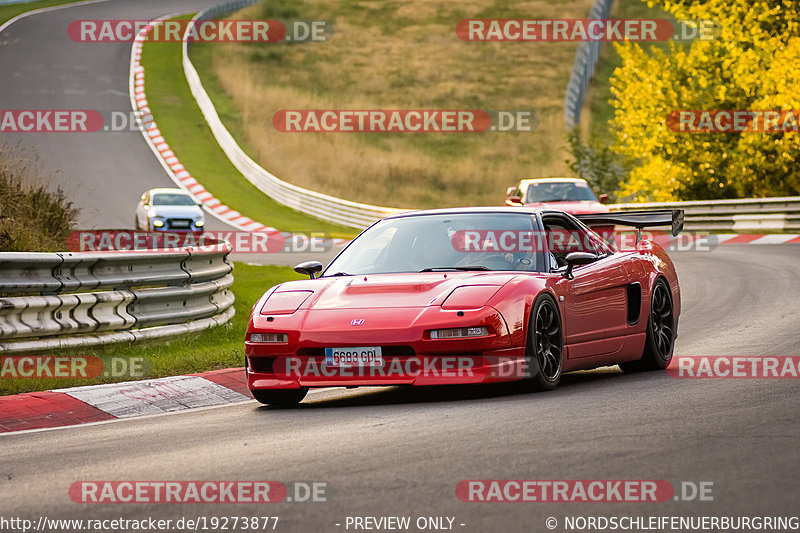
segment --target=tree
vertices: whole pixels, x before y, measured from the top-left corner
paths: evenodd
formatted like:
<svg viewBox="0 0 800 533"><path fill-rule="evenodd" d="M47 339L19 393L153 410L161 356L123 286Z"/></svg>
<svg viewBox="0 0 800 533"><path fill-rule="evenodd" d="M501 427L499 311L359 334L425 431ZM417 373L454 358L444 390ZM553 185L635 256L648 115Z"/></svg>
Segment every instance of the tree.
<svg viewBox="0 0 800 533"><path fill-rule="evenodd" d="M602 141L595 137L590 138L586 145L582 141L580 129L576 126L568 134L567 140L570 146L571 160L565 161L572 172L587 181L595 192L608 194L612 202L620 199L616 193L628 172L620 156L616 154Z"/></svg>
<svg viewBox="0 0 800 533"><path fill-rule="evenodd" d="M637 200L703 199L800 195L800 133L751 132L747 133L691 133L674 131L667 126L667 116L675 110L800 110L800 1L734 0L682 1L658 0L658 4L679 20L713 20L718 28L714 40L696 40L686 47L671 41L663 50L652 46L647 52L638 44L628 43L616 45L623 62L611 79L615 116L612 126L616 139L614 150L636 164L619 192L619 196L634 195Z"/></svg>

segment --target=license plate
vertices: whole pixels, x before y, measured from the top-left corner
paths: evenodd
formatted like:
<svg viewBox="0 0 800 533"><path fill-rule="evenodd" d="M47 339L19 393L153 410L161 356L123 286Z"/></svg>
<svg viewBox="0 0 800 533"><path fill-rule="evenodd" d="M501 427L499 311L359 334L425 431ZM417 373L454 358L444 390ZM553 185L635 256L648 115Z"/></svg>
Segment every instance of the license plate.
<svg viewBox="0 0 800 533"><path fill-rule="evenodd" d="M379 367L383 366L381 347L343 347L339 348L326 348L325 351L326 367L350 368L371 367Z"/></svg>
<svg viewBox="0 0 800 533"><path fill-rule="evenodd" d="M190 223L186 221L171 221L171 226L177 228L188 228L190 225Z"/></svg>

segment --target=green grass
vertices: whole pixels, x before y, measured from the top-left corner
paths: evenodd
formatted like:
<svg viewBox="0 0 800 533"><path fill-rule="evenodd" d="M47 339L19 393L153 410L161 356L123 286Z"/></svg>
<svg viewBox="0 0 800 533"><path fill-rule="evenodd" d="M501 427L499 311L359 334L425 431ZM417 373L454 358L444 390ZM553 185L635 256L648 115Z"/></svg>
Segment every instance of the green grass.
<svg viewBox="0 0 800 533"><path fill-rule="evenodd" d="M145 80L148 103L159 129L182 164L207 190L229 207L259 222L282 230L300 233L323 232L333 237L351 238L357 234L357 230L319 220L277 203L245 179L232 164L217 143L192 95L183 73L181 43L147 42L143 48L142 63L145 68Z"/></svg>
<svg viewBox="0 0 800 533"><path fill-rule="evenodd" d="M0 6L0 25L17 16L23 13L37 9L56 6L65 4L74 3L81 0L41 0L33 2Z"/></svg>
<svg viewBox="0 0 800 533"><path fill-rule="evenodd" d="M522 177L568 174L562 99L578 44L567 42L514 43L464 43L455 34L456 22L467 17L583 18L588 13L589 3L577 1L466 0L458 3L435 0L428 2L327 2L323 0L269 0L236 13L231 18L260 19L282 18L330 21L334 28L332 39L323 43L197 43L192 49L192 59L227 127L254 160L291 183L346 199L387 206L411 208L502 204L506 188ZM276 130L271 120L281 109L439 109L534 110L539 119L536 131L525 133L287 133Z"/></svg>
<svg viewBox="0 0 800 533"><path fill-rule="evenodd" d="M132 345L118 344L92 349L72 350L61 352L51 352L50 355L112 356L144 357L153 365L148 378L187 374L209 370L244 366L244 337L251 307L266 289L281 282L304 278L288 267L248 265L236 262L234 272L235 280L232 289L236 298L234 304L236 315L224 325L189 336ZM1 378L0 383L0 395L95 384L123 380L36 378ZM38 352L32 355L41 355L45 353Z"/></svg>

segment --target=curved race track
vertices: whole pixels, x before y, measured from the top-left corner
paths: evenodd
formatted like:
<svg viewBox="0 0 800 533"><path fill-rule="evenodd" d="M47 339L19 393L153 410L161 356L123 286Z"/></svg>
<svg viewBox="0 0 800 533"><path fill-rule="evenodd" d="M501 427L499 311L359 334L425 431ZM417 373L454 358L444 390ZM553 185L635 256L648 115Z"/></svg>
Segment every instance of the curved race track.
<svg viewBox="0 0 800 533"><path fill-rule="evenodd" d="M0 63L4 78L0 86L0 100L4 109L97 109L107 116L113 111L132 112L128 91L131 43L80 43L69 40L66 29L71 21L85 19L151 19L165 14L203 8L218 3L214 0L139 0L126 2L108 1L64 8L32 15L15 22L0 33ZM3 133L4 139L36 155L43 170L53 173L70 197L81 210L80 226L84 228L129 228L132 224L134 208L143 191L150 188L174 186L140 133L136 130L120 132L74 133Z"/></svg>
<svg viewBox="0 0 800 533"><path fill-rule="evenodd" d="M799 380L679 380L660 373L625 375L613 367L565 376L556 392L525 395L508 386L414 389L325 390L312 392L299 409L278 411L251 403L48 431L0 436L0 496L3 517L114 518L280 515L279 531L343 531L346 516L424 515L454 516L456 531L546 532L545 518L556 517L561 528L564 515L796 515L800 481ZM800 246L726 246L710 252L674 252L684 303L676 355L800 355ZM124 0L58 10L19 21L0 34L0 65L4 73L0 93L4 108L129 110L127 87L129 44L82 46L65 39L64 23L76 18L146 18L212 4L217 0ZM62 169L61 179L84 210L81 223L89 227L128 226L133 204L143 189L171 184L138 132L94 135L32 134L18 136L23 146L35 147L45 167ZM67 489L76 480L231 480L328 481L334 492L328 503L263 506L78 505L70 500ZM714 482L715 502L624 504L467 504L455 498L455 485L463 479L657 479Z"/></svg>
<svg viewBox="0 0 800 533"><path fill-rule="evenodd" d="M0 33L0 101L3 109L96 110L108 118L114 110L128 114L132 111L128 92L131 43L81 43L70 40L66 29L72 20L149 20L166 14L195 11L221 2L217 0L107 0L82 5L70 6L32 15L16 21ZM35 165L61 185L75 205L81 209L78 228L131 228L135 206L143 191L153 187L175 187L138 130L118 132L76 133L2 133L2 140L36 159ZM234 259L260 263L293 265L313 258L307 253L235 254ZM214 231L230 231L235 229L209 214L207 228ZM321 255L321 260L332 259L341 246ZM276 222L263 219L268 226Z"/></svg>

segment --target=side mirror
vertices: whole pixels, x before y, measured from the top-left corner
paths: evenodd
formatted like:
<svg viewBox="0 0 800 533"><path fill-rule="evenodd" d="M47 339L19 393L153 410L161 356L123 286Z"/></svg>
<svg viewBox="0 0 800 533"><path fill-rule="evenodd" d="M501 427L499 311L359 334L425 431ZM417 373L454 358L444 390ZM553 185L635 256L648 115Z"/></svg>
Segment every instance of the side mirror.
<svg viewBox="0 0 800 533"><path fill-rule="evenodd" d="M608 203L610 199L608 194L601 194L599 197L599 202L602 204L606 204Z"/></svg>
<svg viewBox="0 0 800 533"><path fill-rule="evenodd" d="M511 205L522 205L522 197L520 196L509 196L506 200L506 204Z"/></svg>
<svg viewBox="0 0 800 533"><path fill-rule="evenodd" d="M511 186L509 187L508 187L506 192L506 196L510 196L517 188L516 186Z"/></svg>
<svg viewBox="0 0 800 533"><path fill-rule="evenodd" d="M563 275L568 279L574 278L572 272L575 266L579 266L586 265L597 261L600 257L594 254L585 252L572 252L567 254L564 258L568 266Z"/></svg>
<svg viewBox="0 0 800 533"><path fill-rule="evenodd" d="M295 266L294 269L297 273L308 275L312 279L316 279L316 274L320 272L323 267L321 263L317 261L308 261Z"/></svg>

